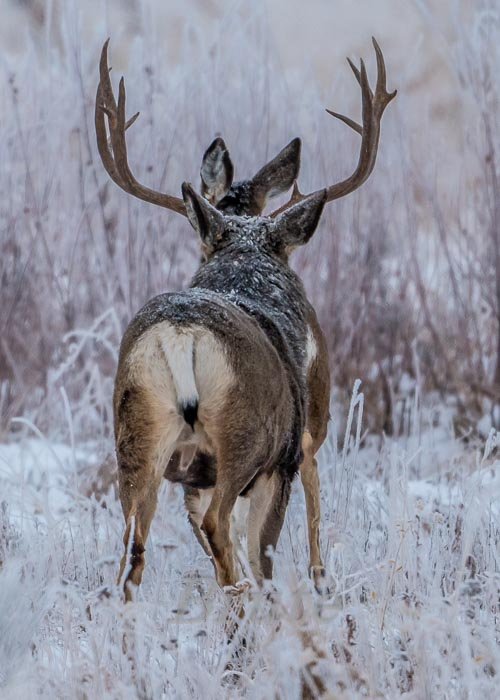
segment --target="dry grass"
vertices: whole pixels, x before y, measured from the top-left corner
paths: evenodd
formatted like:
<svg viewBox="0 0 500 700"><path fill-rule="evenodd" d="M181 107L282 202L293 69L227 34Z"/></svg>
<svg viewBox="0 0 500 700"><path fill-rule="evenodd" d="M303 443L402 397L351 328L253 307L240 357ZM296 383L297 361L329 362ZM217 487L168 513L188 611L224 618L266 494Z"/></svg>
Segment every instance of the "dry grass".
<svg viewBox="0 0 500 700"><path fill-rule="evenodd" d="M88 497L88 481L96 472L95 444L77 450L36 439L0 449L1 489L10 496L0 512L2 539L0 581L0 645L2 698L27 697L200 698L397 697L494 698L500 666L498 590L500 585L499 463L490 456L497 437L483 450L466 448L453 437L449 419L423 410L415 418L414 431L397 440L353 442L336 449L334 431L319 460L322 489L322 542L331 592L318 596L307 576L306 520L302 492L296 485L275 559L274 588L244 594L245 615L237 637L229 645L224 633L232 603L215 585L212 567L191 533L177 486L164 484L147 550L147 564L143 585L134 603L124 607L114 583L122 548L123 517L113 489ZM243 636L247 646L238 648Z"/></svg>

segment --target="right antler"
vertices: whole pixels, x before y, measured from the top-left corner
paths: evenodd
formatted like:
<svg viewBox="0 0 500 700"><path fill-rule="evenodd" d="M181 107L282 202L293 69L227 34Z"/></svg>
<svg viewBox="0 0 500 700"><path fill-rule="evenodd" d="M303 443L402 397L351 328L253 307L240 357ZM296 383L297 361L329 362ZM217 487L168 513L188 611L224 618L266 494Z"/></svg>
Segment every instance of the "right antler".
<svg viewBox="0 0 500 700"><path fill-rule="evenodd" d="M361 136L360 152L357 167L351 176L344 180L327 187L327 203L354 191L364 183L371 173L375 164L380 134L380 124L383 113L388 104L396 96L397 92L388 93L386 87L386 72L383 54L376 40L372 37L377 63L377 82L374 94L370 88L364 63L361 58L359 70L348 58L349 64L361 88L362 98L362 126L348 117L327 109L328 113L344 122ZM293 193L289 201L279 209L270 215L276 216L307 196L300 193L296 184Z"/></svg>
<svg viewBox="0 0 500 700"><path fill-rule="evenodd" d="M169 209L185 216L186 212L183 200L177 197L155 191L143 185L136 180L130 169L128 162L125 132L135 121L140 114L136 113L128 122L125 117L125 103L126 99L124 81L123 76L119 83L118 104L115 99L109 75L110 70L108 66L107 52L109 39L104 43L100 60L100 80L97 90L95 112L95 122L98 150L105 168L114 182L125 191L143 200ZM105 116L107 119L110 137L108 142Z"/></svg>

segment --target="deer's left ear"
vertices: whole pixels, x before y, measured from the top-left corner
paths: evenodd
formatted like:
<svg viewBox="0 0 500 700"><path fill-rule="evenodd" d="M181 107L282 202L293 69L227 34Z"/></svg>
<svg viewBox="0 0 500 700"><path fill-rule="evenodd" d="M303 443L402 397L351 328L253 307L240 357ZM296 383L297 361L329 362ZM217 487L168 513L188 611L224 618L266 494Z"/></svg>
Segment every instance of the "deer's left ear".
<svg viewBox="0 0 500 700"><path fill-rule="evenodd" d="M289 190L298 176L300 165L301 142L300 138L295 138L284 148L253 177L251 181L255 197L261 212L265 207L267 200Z"/></svg>
<svg viewBox="0 0 500 700"><path fill-rule="evenodd" d="M234 170L232 162L227 148L222 138L217 137L210 145L204 154L200 171L201 181L201 193L212 205L216 206L221 199L226 195L231 186L233 180Z"/></svg>
<svg viewBox="0 0 500 700"><path fill-rule="evenodd" d="M275 219L275 235L280 242L286 247L294 247L307 243L316 229L320 219L326 201L327 193L325 188L309 196L286 210Z"/></svg>
<svg viewBox="0 0 500 700"><path fill-rule="evenodd" d="M182 192L188 220L199 235L204 245L209 247L219 239L220 239L224 231L224 216L195 191L191 184L185 182L182 185Z"/></svg>

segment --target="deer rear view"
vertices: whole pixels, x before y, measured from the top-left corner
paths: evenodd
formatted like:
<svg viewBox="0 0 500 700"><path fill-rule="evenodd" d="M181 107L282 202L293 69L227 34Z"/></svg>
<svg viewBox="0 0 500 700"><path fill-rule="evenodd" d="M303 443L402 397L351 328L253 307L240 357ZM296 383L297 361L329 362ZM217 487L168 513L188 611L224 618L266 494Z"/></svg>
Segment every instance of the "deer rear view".
<svg viewBox="0 0 500 700"><path fill-rule="evenodd" d="M184 182L181 199L150 190L136 181L129 168L124 133L137 117L125 121L125 90L122 78L116 103L110 84L106 43L102 51L96 107L96 128L100 155L109 174L118 185L131 194L185 215L200 237L203 259L188 291L162 294L149 301L130 323L122 340L114 394L115 432L120 494L126 525L120 575L128 601L132 594L128 583L141 584L146 542L156 506L158 489L164 476L184 485L189 516L197 538L213 561L219 585L234 585L238 578L230 532L231 513L239 495L250 499L247 535L249 564L257 581L272 577L272 559L267 554L268 547L276 548L295 474L301 469L307 504L312 568L323 571L319 549L319 490L314 455L325 438L329 403L329 376L325 341L301 281L288 265L289 253L309 240L317 226L325 203L353 191L367 178L374 166L383 110L394 95L386 92L384 61L375 41L379 77L374 95L370 90L363 62L360 71L353 66L363 97L363 126L332 112L362 135L359 163L351 178L306 196L295 187L290 201L270 217L260 216L268 198L288 189L296 179L300 163L300 142L297 138L251 180L232 185L232 165L223 141L218 138L206 152L202 167L202 196Z"/></svg>

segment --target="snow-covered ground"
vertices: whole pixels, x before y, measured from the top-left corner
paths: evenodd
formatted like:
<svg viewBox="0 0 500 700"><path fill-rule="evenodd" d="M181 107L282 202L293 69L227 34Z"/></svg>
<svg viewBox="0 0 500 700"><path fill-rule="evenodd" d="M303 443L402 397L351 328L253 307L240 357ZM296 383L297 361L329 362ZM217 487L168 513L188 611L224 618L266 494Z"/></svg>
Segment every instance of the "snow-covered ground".
<svg viewBox="0 0 500 700"><path fill-rule="evenodd" d="M500 561L500 461L496 457L496 435L492 434L485 445L468 446L455 439L445 422L422 412L413 435L395 440L366 437L362 444L336 448L334 421L320 461L323 510L322 545L331 590L319 596L307 576L306 519L301 487L297 481L277 553L273 593L254 591L244 596L245 616L240 628L247 645L235 660L236 641L228 645L223 631L231 603L215 584L212 568L189 528L177 486L164 484L148 545L144 582L134 604L123 605L114 584L122 548L122 515L113 485L102 485L114 462L101 464L91 443L74 449L36 436L0 446L0 694L2 698L90 698L299 698L309 686L313 697L322 687L330 698L380 697L441 698L497 698L496 674L500 672L499 621Z"/></svg>

